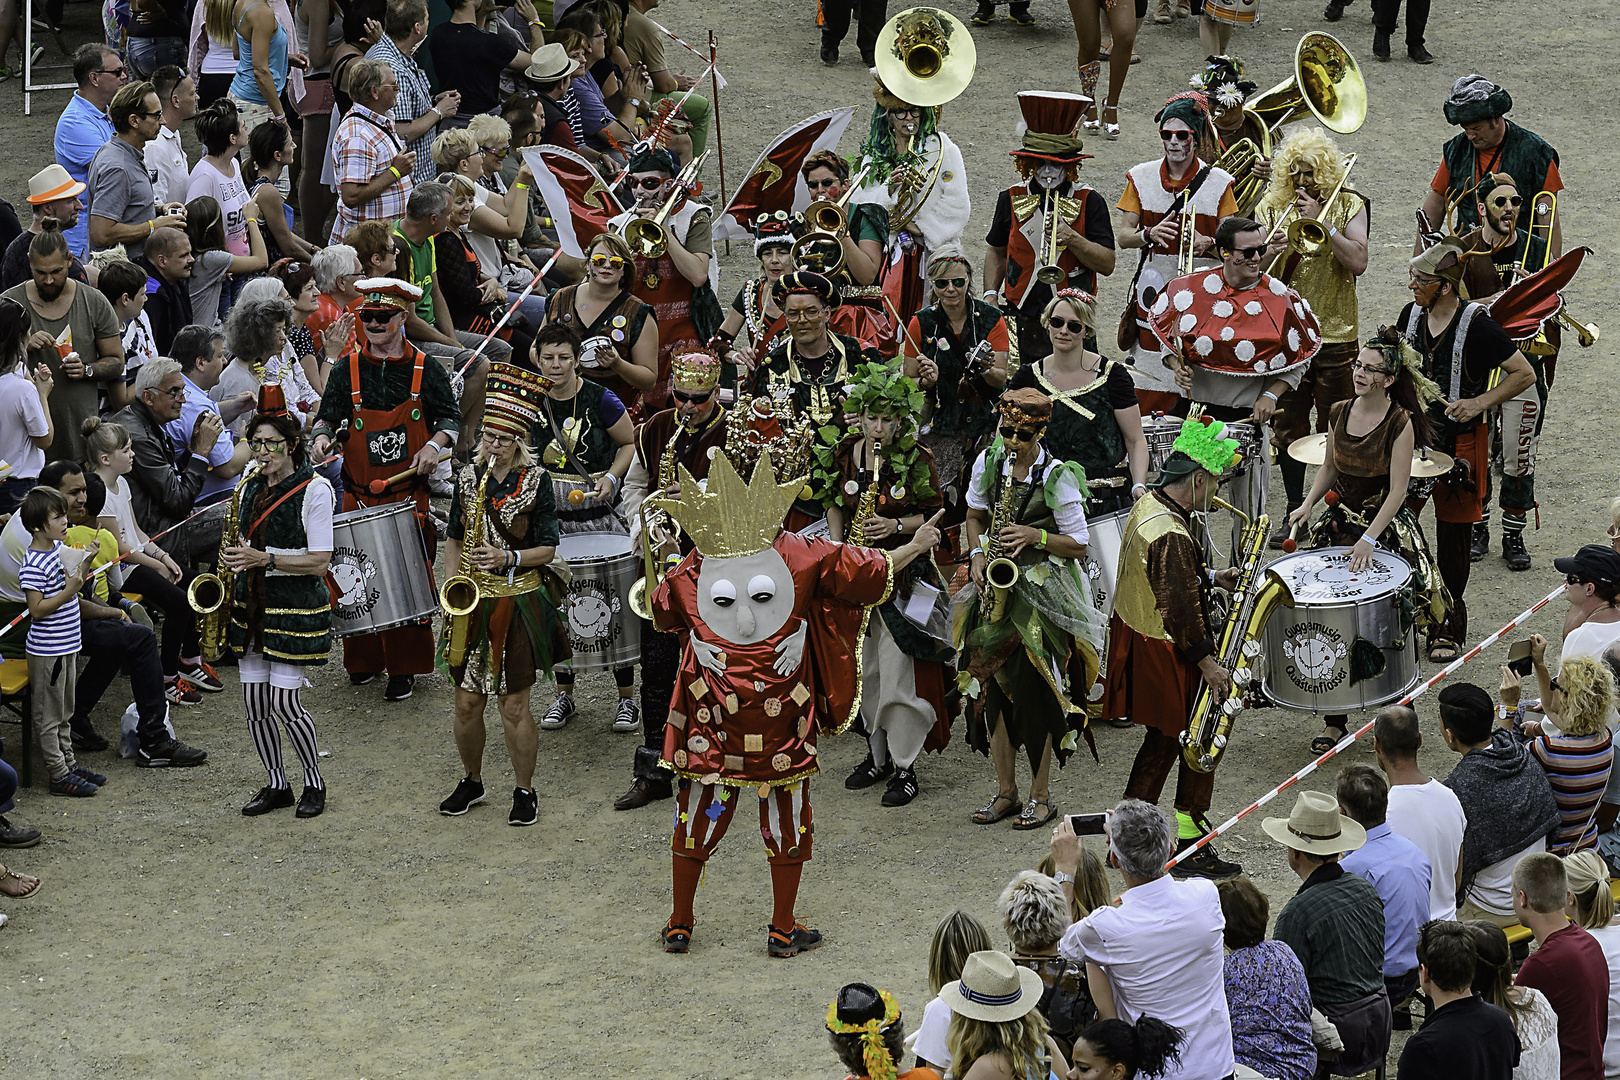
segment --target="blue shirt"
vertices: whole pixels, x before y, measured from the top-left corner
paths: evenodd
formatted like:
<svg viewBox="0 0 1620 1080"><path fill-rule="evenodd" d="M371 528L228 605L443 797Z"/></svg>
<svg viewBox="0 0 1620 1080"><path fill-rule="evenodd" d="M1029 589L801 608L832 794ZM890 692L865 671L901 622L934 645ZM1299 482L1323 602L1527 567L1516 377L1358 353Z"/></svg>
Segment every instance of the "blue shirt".
<svg viewBox="0 0 1620 1080"><path fill-rule="evenodd" d="M231 95L245 102L267 105L254 73L251 40L241 34L242 23L238 21L237 28L238 67L229 90ZM277 93L284 91L289 71L287 32L278 19L267 52L267 64ZM244 14L254 5L249 5Z"/></svg>
<svg viewBox="0 0 1620 1080"><path fill-rule="evenodd" d="M1367 829L1367 841L1361 848L1342 857L1340 863L1347 872L1354 873L1373 884L1384 906L1385 942L1383 971L1386 977L1396 977L1408 974L1417 968L1416 946L1420 927L1429 917L1430 863L1421 850L1409 840L1393 832L1387 822Z"/></svg>
<svg viewBox="0 0 1620 1080"><path fill-rule="evenodd" d="M208 394L187 377L183 376L186 394L179 417L163 426L181 466L191 457L190 442L196 425L202 413L208 411L219 415L218 406ZM209 474L196 501L200 503L212 502L215 494L235 488L236 477L224 478L214 472L214 468L231 460L235 444L233 431L226 427L208 454Z"/></svg>
<svg viewBox="0 0 1620 1080"><path fill-rule="evenodd" d="M54 153L56 161L64 167L72 178L80 182L87 182L89 168L96 152L116 134L110 119L76 91L59 117L54 135ZM75 226L65 232L65 238L73 254L83 260L88 254L88 213L81 213Z"/></svg>

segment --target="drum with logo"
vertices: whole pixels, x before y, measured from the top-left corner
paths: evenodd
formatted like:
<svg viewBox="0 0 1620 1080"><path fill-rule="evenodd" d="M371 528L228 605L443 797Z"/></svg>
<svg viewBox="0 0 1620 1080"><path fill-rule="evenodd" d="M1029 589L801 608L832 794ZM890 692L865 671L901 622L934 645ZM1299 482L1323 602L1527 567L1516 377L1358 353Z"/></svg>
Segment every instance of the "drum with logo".
<svg viewBox="0 0 1620 1080"><path fill-rule="evenodd" d="M1403 596L1413 575L1410 565L1399 555L1376 549L1366 571L1350 572L1351 548L1326 548L1287 555L1268 565L1265 577L1280 580L1292 596L1292 606L1279 606L1271 616L1263 634L1265 665L1264 691L1271 700L1283 706L1312 712L1347 713L1377 707L1399 700L1419 682L1416 635L1402 617Z"/></svg>
<svg viewBox="0 0 1620 1080"><path fill-rule="evenodd" d="M1090 538L1081 568L1090 582L1094 604L1105 625L1113 612L1115 598L1115 589L1123 540L1124 525L1130 514L1130 510L1122 510L1088 520Z"/></svg>
<svg viewBox="0 0 1620 1080"><path fill-rule="evenodd" d="M640 659L641 623L629 607L629 591L641 575L642 561L631 552L631 538L615 532L600 531L565 534L561 537L556 554L567 563L572 577L562 609L573 654L572 666L576 671L614 669L632 664Z"/></svg>
<svg viewBox="0 0 1620 1080"><path fill-rule="evenodd" d="M380 506L356 509L333 517L333 548L327 578L332 597L333 631L340 637L379 632L397 626L426 620L439 611L439 602L417 522L415 503L403 501Z"/></svg>

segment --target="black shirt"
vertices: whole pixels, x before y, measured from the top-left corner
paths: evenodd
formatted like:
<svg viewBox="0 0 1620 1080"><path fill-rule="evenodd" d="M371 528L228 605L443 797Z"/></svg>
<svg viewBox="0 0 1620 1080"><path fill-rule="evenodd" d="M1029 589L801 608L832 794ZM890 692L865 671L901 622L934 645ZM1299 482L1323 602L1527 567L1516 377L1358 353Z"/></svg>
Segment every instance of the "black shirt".
<svg viewBox="0 0 1620 1080"><path fill-rule="evenodd" d="M1138 408L1139 404L1136 389L1128 368L1122 364L1116 364L1109 371L1107 386L1110 406L1115 409ZM1007 389L1032 388L1051 396L1049 391L1039 383L1036 377L1036 368L1041 367L1044 374L1044 359L1033 364L1021 365L1007 385Z"/></svg>
<svg viewBox="0 0 1620 1080"><path fill-rule="evenodd" d="M8 289L31 279L31 269L28 257L28 249L36 233L24 230L11 241L0 260L0 290ZM70 254L69 277L88 285L88 279L83 265L79 258Z"/></svg>
<svg viewBox="0 0 1620 1080"><path fill-rule="evenodd" d="M1108 249L1114 249L1116 245L1108 205L1096 191L1088 189L1086 193L1082 234L1090 241ZM1004 189L998 195L990 230L984 240L989 246L1006 249L1014 225L1009 189ZM1020 306L1023 310L1038 313L1043 310L1053 295L1050 287L1038 281L1031 281ZM1083 268L1078 280L1071 278L1070 284L1077 284L1095 295L1097 287L1095 271ZM1023 273L1032 274L1035 268L1023 268Z"/></svg>
<svg viewBox="0 0 1620 1080"><path fill-rule="evenodd" d="M185 0L155 0L163 17L154 22L144 22L136 15L132 13L127 26L127 35L132 38L174 38L185 39L188 35L189 14L190 10Z"/></svg>
<svg viewBox="0 0 1620 1080"><path fill-rule="evenodd" d="M145 310L153 332L154 344L160 355L168 355L174 338L180 329L193 322L193 312L187 280L172 283L165 281L143 256L131 260L148 274L149 280L158 284L157 291L150 293Z"/></svg>
<svg viewBox="0 0 1620 1080"><path fill-rule="evenodd" d="M1418 1032L1409 1039L1399 1058L1397 1080L1426 1080L1442 1077L1452 1080L1509 1080L1520 1059L1521 1045L1508 1014L1476 995L1448 1003L1429 1015Z"/></svg>
<svg viewBox="0 0 1620 1080"><path fill-rule="evenodd" d="M489 112L501 103L499 77L520 50L511 42L495 34L485 32L470 24L445 22L433 28L428 39L431 58L442 89L459 91L461 95L458 116L468 116Z"/></svg>
<svg viewBox="0 0 1620 1080"><path fill-rule="evenodd" d="M1491 374L1519 350L1502 328L1484 311L1477 313L1471 322L1462 355L1462 366L1456 394L1452 394L1454 340L1456 330L1467 305L1461 304L1449 325L1438 337L1430 335L1426 316L1419 314L1413 343L1424 359L1425 374L1438 385L1444 399L1428 406L1429 415L1445 445L1437 442L1436 447L1449 453L1455 445L1455 435L1463 427L1445 417L1445 403L1477 396L1485 392ZM1412 316L1414 303L1410 302L1403 308L1396 327L1404 332ZM1470 427L1482 421L1476 420L1465 425Z"/></svg>

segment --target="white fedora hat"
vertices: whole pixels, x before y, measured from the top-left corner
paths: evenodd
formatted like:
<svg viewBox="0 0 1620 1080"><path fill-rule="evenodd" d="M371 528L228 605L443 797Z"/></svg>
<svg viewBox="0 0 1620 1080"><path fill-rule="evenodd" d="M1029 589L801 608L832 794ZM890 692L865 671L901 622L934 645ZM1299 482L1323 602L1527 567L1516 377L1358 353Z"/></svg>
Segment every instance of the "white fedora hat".
<svg viewBox="0 0 1620 1080"><path fill-rule="evenodd" d="M1353 819L1339 813L1337 799L1322 793L1308 790L1300 792L1289 818L1264 818L1263 828L1274 839L1290 848L1316 855L1333 855L1356 850L1364 845L1367 838L1365 828Z"/></svg>
<svg viewBox="0 0 1620 1080"><path fill-rule="evenodd" d="M59 164L53 163L32 176L27 201L36 206L66 198L77 196L86 190L86 185L73 179L64 167Z"/></svg>
<svg viewBox="0 0 1620 1080"><path fill-rule="evenodd" d="M945 985L939 995L952 1011L973 1019L996 1022L1015 1020L1037 1008L1044 988L1040 975L1031 969L1015 965L1007 955L997 951L982 951L971 954L964 966L961 978Z"/></svg>
<svg viewBox="0 0 1620 1080"><path fill-rule="evenodd" d="M527 78L537 82L551 82L571 74L579 68L578 62L569 57L563 45L558 42L552 42L531 53L531 62L525 71Z"/></svg>

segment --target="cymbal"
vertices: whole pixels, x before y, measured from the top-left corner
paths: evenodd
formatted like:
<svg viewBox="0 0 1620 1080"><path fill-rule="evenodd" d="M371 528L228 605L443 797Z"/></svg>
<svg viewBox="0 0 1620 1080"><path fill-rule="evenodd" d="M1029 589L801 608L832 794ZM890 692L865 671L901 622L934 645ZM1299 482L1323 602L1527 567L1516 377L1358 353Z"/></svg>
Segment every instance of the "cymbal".
<svg viewBox="0 0 1620 1080"><path fill-rule="evenodd" d="M1289 456L1297 461L1310 465L1321 465L1325 462L1327 442L1327 433L1308 435L1291 443L1287 450Z"/></svg>
<svg viewBox="0 0 1620 1080"><path fill-rule="evenodd" d="M1452 456L1433 450L1424 448L1414 452L1411 473L1412 478L1429 478L1442 476L1450 472L1455 465Z"/></svg>

